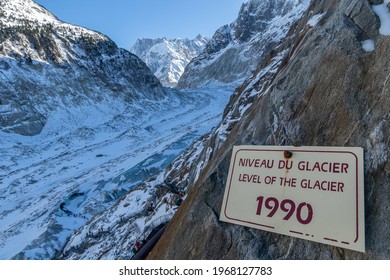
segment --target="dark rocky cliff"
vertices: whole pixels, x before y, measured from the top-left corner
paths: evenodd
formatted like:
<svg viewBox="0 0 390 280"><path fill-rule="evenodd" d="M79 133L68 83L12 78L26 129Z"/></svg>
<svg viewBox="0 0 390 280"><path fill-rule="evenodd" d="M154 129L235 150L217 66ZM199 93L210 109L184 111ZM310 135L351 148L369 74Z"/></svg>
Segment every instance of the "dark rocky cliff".
<svg viewBox="0 0 390 280"><path fill-rule="evenodd" d="M390 37L379 34L380 20L373 11L371 5L380 1L357 0L353 1L318 0L313 2L300 20L294 24L281 44L275 49L265 54L264 59L252 76L237 89L225 111L223 120L208 139L204 149L194 165L207 162L199 176L190 173L188 181L189 195L172 220L166 232L148 258L155 259L390 259L390 233L389 212L390 190L389 110L390 79L389 68ZM366 254L235 225L219 222L219 215L231 156L232 146L241 144L260 145L352 146L363 147L365 160L365 212ZM375 45L369 50L363 46L367 40Z"/></svg>

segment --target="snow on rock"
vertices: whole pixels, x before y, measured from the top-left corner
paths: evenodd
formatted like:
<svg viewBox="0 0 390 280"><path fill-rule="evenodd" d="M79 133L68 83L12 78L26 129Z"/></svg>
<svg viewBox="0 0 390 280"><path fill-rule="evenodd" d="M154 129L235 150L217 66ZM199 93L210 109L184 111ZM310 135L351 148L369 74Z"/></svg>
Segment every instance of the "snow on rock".
<svg viewBox="0 0 390 280"><path fill-rule="evenodd" d="M362 46L363 49L367 52L371 52L375 50L375 42L373 40L369 39L370 40L365 40L361 42Z"/></svg>
<svg viewBox="0 0 390 280"><path fill-rule="evenodd" d="M308 25L312 27L316 26L321 19L327 14L323 13L319 13L321 14L317 14L311 17L312 18L308 21Z"/></svg>
<svg viewBox="0 0 390 280"><path fill-rule="evenodd" d="M183 88L190 88L201 87L216 82L238 86L262 63L263 56L268 50L276 48L292 26L299 18L307 8L310 2L309 0L276 0L278 1L270 0L263 1L251 0L243 4L237 18L233 23L224 26L218 29L201 54L190 62L178 83L178 87Z"/></svg>
<svg viewBox="0 0 390 280"><path fill-rule="evenodd" d="M41 6L30 0L24 1L1 0L0 9L0 81L0 89L2 93L0 97L0 130L6 132L13 132L24 135L36 135L42 131L50 115L59 108L82 107L100 103L110 103L111 99L116 98L120 102L131 102L141 98L147 98L153 100L161 100L164 96L164 91L160 83L141 60L129 52L119 48L106 36L79 26L75 26L61 21L47 11Z"/></svg>
<svg viewBox="0 0 390 280"><path fill-rule="evenodd" d="M390 11L388 7L388 5L390 2L390 0L385 0L383 4L377 5L373 5L372 7L374 11L379 17L381 22L381 26L379 30L380 34L385 35L390 35Z"/></svg>

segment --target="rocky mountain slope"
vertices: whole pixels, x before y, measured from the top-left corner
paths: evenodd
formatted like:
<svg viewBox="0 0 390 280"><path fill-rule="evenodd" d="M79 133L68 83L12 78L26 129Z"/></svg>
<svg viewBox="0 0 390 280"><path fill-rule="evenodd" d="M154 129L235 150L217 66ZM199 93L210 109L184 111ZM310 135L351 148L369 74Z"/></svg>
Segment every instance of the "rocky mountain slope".
<svg viewBox="0 0 390 280"><path fill-rule="evenodd" d="M128 102L143 98L154 100L161 100L165 95L159 82L142 61L132 54L116 46L114 42L102 34L62 22L39 5L30 0L1 0L0 11L0 62L1 80L0 89L2 93L0 100L0 126L2 131L9 132L14 132L24 135L36 135L42 130L48 118L50 113L61 107L77 106L90 104L116 98ZM73 77L66 80L61 77Z"/></svg>
<svg viewBox="0 0 390 280"><path fill-rule="evenodd" d="M238 85L254 71L259 63L266 58L271 51L281 44L283 39L292 25L302 14L306 10L309 0L277 0L255 1L251 0L243 4L241 8L237 19L232 23L219 28L206 46L205 50L187 66L178 84L178 88L190 88L202 86L215 82L224 84L231 83Z"/></svg>
<svg viewBox="0 0 390 280"><path fill-rule="evenodd" d="M185 39L169 39L165 38L151 39L138 39L130 51L142 59L165 87L175 87L184 71L185 68L191 60L199 55L204 49L206 44L209 39L206 37L199 35L193 40Z"/></svg>
<svg viewBox="0 0 390 280"><path fill-rule="evenodd" d="M127 192L146 178L160 172L186 147L217 124L231 91L224 89L213 91L180 91L163 88L158 80L138 57L125 50L119 48L106 36L81 27L62 22L42 7L30 0L0 0L0 213L0 259L51 259L61 249L72 234L85 225L95 216L114 205ZM142 202L141 196L136 195L134 209Z"/></svg>
<svg viewBox="0 0 390 280"><path fill-rule="evenodd" d="M203 151L198 152L198 158L192 161L193 166L202 165L201 172L191 172L187 179L189 191L188 196L170 223L166 231L149 257L153 259L390 259L390 245L388 212L390 197L389 184L390 180L389 119L389 54L390 39L388 35L390 15L387 5L389 1L356 0L352 1L313 1L297 22L292 25L283 41L273 50L266 53L256 71L236 90L225 111L223 121L203 143ZM365 162L365 210L366 252L362 253L267 232L221 222L219 218L231 155L232 145L257 145L353 146L363 147ZM188 174L186 167L177 174ZM179 180L179 175L172 180Z"/></svg>

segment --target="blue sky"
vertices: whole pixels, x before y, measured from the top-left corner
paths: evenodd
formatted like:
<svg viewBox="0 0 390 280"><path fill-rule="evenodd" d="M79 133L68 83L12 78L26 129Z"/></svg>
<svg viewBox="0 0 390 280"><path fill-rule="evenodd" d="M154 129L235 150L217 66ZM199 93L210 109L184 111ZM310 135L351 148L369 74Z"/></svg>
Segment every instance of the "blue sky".
<svg viewBox="0 0 390 280"><path fill-rule="evenodd" d="M216 29L225 24L230 23L236 19L241 5L245 0L34 0L53 13L60 19L67 22L83 26L103 33L116 42L118 46L128 49L132 46L137 38L155 38L159 37L178 38L194 38L199 34L205 35L211 37L214 33Z"/></svg>

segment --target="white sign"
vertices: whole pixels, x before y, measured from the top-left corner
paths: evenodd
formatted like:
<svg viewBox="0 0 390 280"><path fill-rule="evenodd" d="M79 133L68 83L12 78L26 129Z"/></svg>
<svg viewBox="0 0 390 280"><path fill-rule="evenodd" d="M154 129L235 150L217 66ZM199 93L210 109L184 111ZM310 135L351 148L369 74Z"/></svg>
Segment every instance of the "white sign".
<svg viewBox="0 0 390 280"><path fill-rule="evenodd" d="M232 223L305 239L363 252L365 251L364 214L364 181L363 148L310 147L252 146L235 146L233 152L220 217L221 221Z"/></svg>

